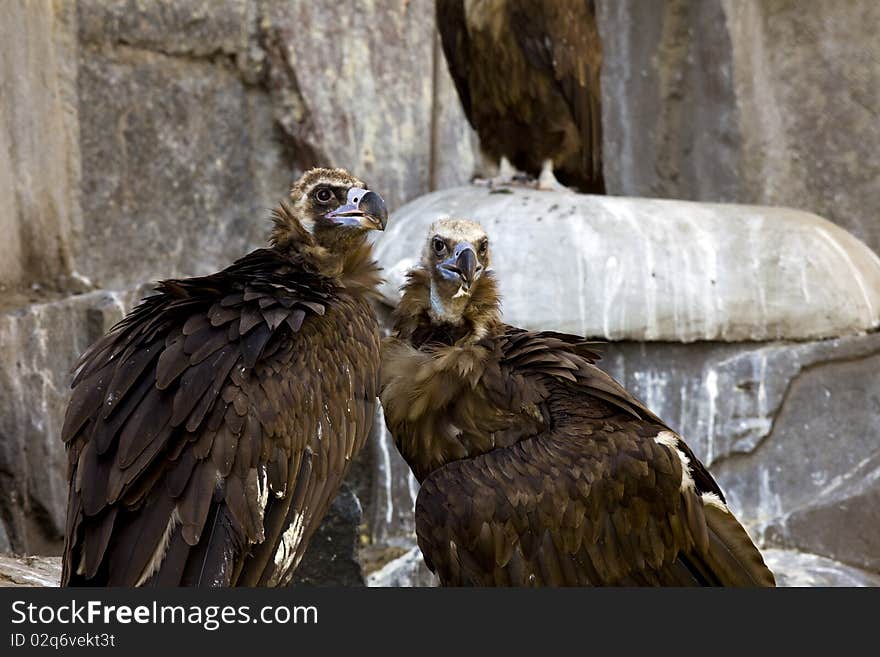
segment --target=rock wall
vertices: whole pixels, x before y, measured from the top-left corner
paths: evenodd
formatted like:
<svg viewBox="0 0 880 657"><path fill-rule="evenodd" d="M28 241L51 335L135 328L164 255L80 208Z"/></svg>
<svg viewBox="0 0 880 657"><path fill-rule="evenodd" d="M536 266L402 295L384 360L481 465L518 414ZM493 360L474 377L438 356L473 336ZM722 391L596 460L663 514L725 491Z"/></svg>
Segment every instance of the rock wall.
<svg viewBox="0 0 880 657"><path fill-rule="evenodd" d="M613 194L790 206L820 214L851 231L876 251L880 249L880 154L877 131L880 109L880 43L876 38L876 27L880 22L880 5L872 0L815 0L805 4L790 0L657 0L598 0L598 24L603 44L602 97L606 187Z"/></svg>
<svg viewBox="0 0 880 657"><path fill-rule="evenodd" d="M90 0L41 2L9 1L0 29L0 302L0 530L0 551L49 555L60 551L66 501L66 459L59 437L71 367L84 348L124 314L155 279L209 273L265 242L270 208L285 197L288 186L305 168L316 165L346 166L382 193L391 209L440 185L457 185L471 178L477 158L476 140L462 113L435 37L432 0L376 0L346 3L268 0ZM325 557L339 567L334 581L362 581L347 546L338 554L324 547L313 558L318 573ZM356 498L339 498L324 533L358 526L361 512ZM360 473L357 490L369 490L374 482ZM313 571L308 583L321 584Z"/></svg>
<svg viewBox="0 0 880 657"><path fill-rule="evenodd" d="M76 149L78 129L75 81L76 41L72 34L76 11L69 3L28 3L15 1L4 5L4 17L0 27L0 200L0 306L4 291L37 283L63 284L73 265L72 245L81 227L81 214L78 207L78 158Z"/></svg>

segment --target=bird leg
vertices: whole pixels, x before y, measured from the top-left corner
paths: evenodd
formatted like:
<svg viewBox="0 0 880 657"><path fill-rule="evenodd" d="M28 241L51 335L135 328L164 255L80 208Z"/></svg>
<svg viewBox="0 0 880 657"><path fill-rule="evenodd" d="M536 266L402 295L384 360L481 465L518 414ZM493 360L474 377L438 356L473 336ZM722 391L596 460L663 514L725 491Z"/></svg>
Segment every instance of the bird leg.
<svg viewBox="0 0 880 657"><path fill-rule="evenodd" d="M560 183L556 178L553 172L553 160L548 158L543 161L542 165L542 169L537 181L536 188L543 191L572 191Z"/></svg>
<svg viewBox="0 0 880 657"><path fill-rule="evenodd" d="M520 171L515 168L506 156L502 156L499 162L496 175L490 178L476 178L473 180L474 184L485 185L492 189L508 187L514 185L530 185L534 184L534 178L526 173Z"/></svg>

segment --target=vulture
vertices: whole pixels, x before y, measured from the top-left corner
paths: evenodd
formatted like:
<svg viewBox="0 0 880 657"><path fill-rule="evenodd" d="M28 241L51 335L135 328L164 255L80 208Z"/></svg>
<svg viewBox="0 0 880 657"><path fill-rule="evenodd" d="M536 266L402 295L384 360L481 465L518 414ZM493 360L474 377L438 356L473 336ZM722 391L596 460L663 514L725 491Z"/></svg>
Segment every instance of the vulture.
<svg viewBox="0 0 880 657"><path fill-rule="evenodd" d="M593 0L436 0L436 19L447 64L467 119L478 134L484 154L502 162L502 178L510 164L532 176L540 174L539 188L558 188L556 179L585 193L604 193L601 148L600 72L602 56Z"/></svg>
<svg viewBox="0 0 880 657"><path fill-rule="evenodd" d="M289 200L274 211L270 247L255 250L222 271L203 277L165 280L108 333L90 347L77 364L62 432L69 462L69 492L62 583L67 586L286 586L371 426L379 382L380 335L371 303L380 279L366 232L385 228L388 213L381 197L343 169L308 170L292 187Z"/></svg>
<svg viewBox="0 0 880 657"><path fill-rule="evenodd" d="M680 436L597 365L593 344L577 336L549 331L527 331L500 321L499 298L490 265L489 240L480 225L463 219L442 219L433 225L418 266L407 275L391 336L383 342L380 397L386 421L397 447L420 483L415 512L418 543L429 568L448 586L775 586L775 580L755 545L731 511L717 483Z"/></svg>

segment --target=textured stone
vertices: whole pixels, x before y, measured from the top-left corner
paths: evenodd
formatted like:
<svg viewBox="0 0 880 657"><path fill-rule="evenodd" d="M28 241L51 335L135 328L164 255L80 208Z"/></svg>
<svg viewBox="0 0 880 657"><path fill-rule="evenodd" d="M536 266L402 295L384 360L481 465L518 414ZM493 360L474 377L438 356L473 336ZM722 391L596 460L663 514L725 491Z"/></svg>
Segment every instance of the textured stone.
<svg viewBox="0 0 880 657"><path fill-rule="evenodd" d="M847 587L880 587L880 576L853 568L826 558L811 554L787 550L768 549L763 551L764 560L776 576L778 586L787 587L828 587L832 586Z"/></svg>
<svg viewBox="0 0 880 657"><path fill-rule="evenodd" d="M0 293L4 288L29 287L34 283L56 287L71 275L73 246L80 219L78 210L79 158L74 81L76 72L75 9L63 3L30 3L14 0L4 3L0 34L0 191Z"/></svg>
<svg viewBox="0 0 880 657"><path fill-rule="evenodd" d="M597 20L603 48L602 89L603 171L608 192L612 194L733 202L742 199L739 167L741 154L738 110L734 93L732 52L720 0L663 0L648 2L641 0L597 0Z"/></svg>
<svg viewBox="0 0 880 657"><path fill-rule="evenodd" d="M383 239L376 244L379 261L387 271L384 298L393 305L406 272L417 262L430 224L440 216L465 216L482 222L489 233L507 321L526 327L549 327L583 335L620 339L656 341L806 339L860 333L880 325L880 258L847 232L813 214L781 208L580 195L566 192L540 192L520 187L496 194L476 185L439 191L419 198L394 213Z"/></svg>
<svg viewBox="0 0 880 657"><path fill-rule="evenodd" d="M880 4L872 0L814 0L807 11L795 0L657 0L599 0L598 5L599 30L603 43L603 122L606 184L610 193L790 206L817 213L846 228L880 252L880 186L880 154L876 139L880 105L880 43L876 38L876 27L880 22Z"/></svg>
<svg viewBox="0 0 880 657"><path fill-rule="evenodd" d="M778 585L784 587L839 586L843 587L880 586L880 577L815 555L785 550L770 549L763 552L766 562L776 576ZM60 557L16 557L0 555L0 586L51 587L58 586L61 574ZM408 552L368 577L367 582L370 587L431 587L439 585L437 579L425 566L418 547L414 547Z"/></svg>
<svg viewBox="0 0 880 657"><path fill-rule="evenodd" d="M90 46L82 48L79 78L83 187L82 204L87 223L82 251L78 255L78 271L100 287L118 287L156 278L208 273L226 265L255 246L263 244L269 228L268 210L284 197L292 176L274 139L270 107L264 94L247 90L231 64L192 61L121 47L109 51Z"/></svg>
<svg viewBox="0 0 880 657"><path fill-rule="evenodd" d="M431 0L376 0L343 6L273 0L267 3L261 25L269 69L270 87L279 122L293 143L300 164L331 164L350 168L380 191L391 209L439 184L460 184L472 176L474 163L473 140L446 72L441 50L437 48Z"/></svg>
<svg viewBox="0 0 880 657"><path fill-rule="evenodd" d="M33 556L21 557L7 556L0 554L0 587L59 587L62 571L61 560L57 557L43 557Z"/></svg>
<svg viewBox="0 0 880 657"><path fill-rule="evenodd" d="M0 516L11 549L16 553L56 554L63 540L67 498L66 455L59 437L69 393L70 372L79 356L89 344L119 320L139 294L130 291L123 293L96 292L53 302L38 304L0 314L0 388L5 392L0 398Z"/></svg>
<svg viewBox="0 0 880 657"><path fill-rule="evenodd" d="M291 586L361 586L365 584L361 566L357 558L358 529L362 516L362 510L357 498L347 485L343 485L318 529L314 535L292 581Z"/></svg>
<svg viewBox="0 0 880 657"><path fill-rule="evenodd" d="M418 490L418 484L396 447L392 437L385 424L380 405L368 448L373 450L375 463L373 491L371 498L370 512L367 517L369 537L373 543L396 546L411 546L415 539L415 530L413 512Z"/></svg>
<svg viewBox="0 0 880 657"><path fill-rule="evenodd" d="M855 0L843 3L832 0L811 1L808 12L794 0L722 0L733 47L734 79L743 145L740 171L749 202L794 206L816 212L845 227L875 250L880 252L880 185L880 153L876 129L880 120L880 46L876 31L880 21L880 4L872 0Z"/></svg>
<svg viewBox="0 0 880 657"><path fill-rule="evenodd" d="M218 54L233 55L247 50L250 22L253 18L255 1L250 0L120 0L77 0L79 23L79 39L84 43L121 44L168 54L203 56Z"/></svg>
<svg viewBox="0 0 880 657"><path fill-rule="evenodd" d="M367 585L371 587L428 587L437 586L439 582L435 575L428 570L420 550L416 545L401 556L387 563L380 569L367 576Z"/></svg>
<svg viewBox="0 0 880 657"><path fill-rule="evenodd" d="M832 350L799 371L790 381L781 408L774 416L771 430L765 439L747 453L716 461L713 469L730 490L732 502L754 521L753 526L762 535L765 543L814 553L860 568L880 573L880 464L880 392L877 387L877 373L880 368L880 347L875 333L873 350L861 354L845 347Z"/></svg>

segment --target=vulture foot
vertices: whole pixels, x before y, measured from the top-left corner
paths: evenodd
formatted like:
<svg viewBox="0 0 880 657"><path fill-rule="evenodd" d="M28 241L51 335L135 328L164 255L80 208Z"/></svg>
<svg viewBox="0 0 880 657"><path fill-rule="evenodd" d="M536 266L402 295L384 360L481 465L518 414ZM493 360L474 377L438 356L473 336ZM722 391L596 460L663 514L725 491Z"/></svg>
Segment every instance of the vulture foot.
<svg viewBox="0 0 880 657"><path fill-rule="evenodd" d="M553 164L551 159L546 159L543 163L541 172L535 185L538 190L545 191L562 191L571 192L572 190L560 183L556 178L553 172Z"/></svg>
<svg viewBox="0 0 880 657"><path fill-rule="evenodd" d="M534 177L524 172L517 170L506 157L502 156L499 163L497 175L490 178L475 178L473 181L474 184L486 186L491 190L500 190L512 186L524 186L533 187L537 184Z"/></svg>

